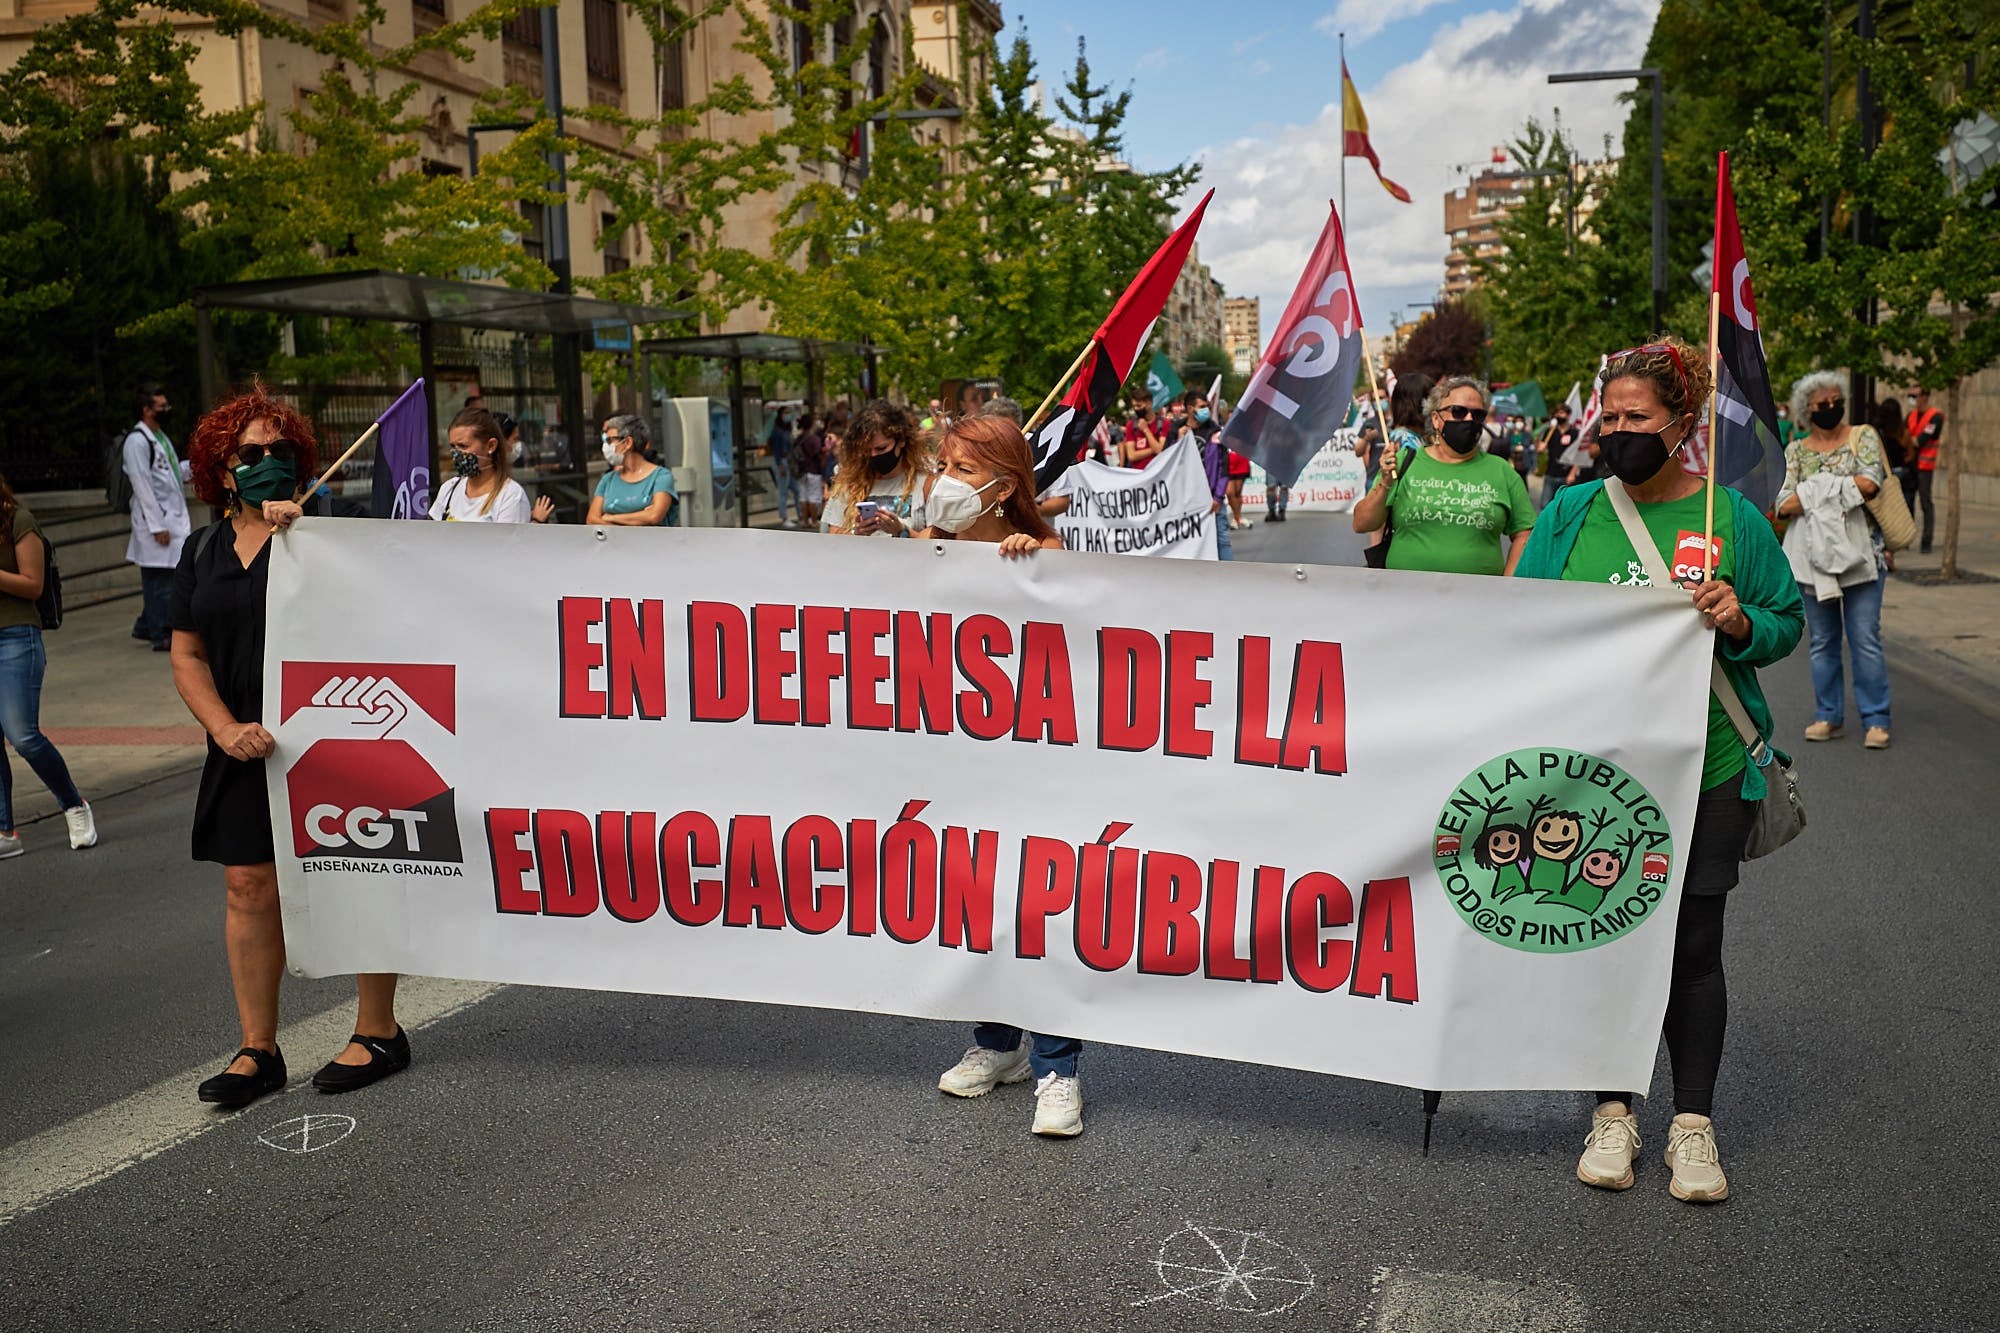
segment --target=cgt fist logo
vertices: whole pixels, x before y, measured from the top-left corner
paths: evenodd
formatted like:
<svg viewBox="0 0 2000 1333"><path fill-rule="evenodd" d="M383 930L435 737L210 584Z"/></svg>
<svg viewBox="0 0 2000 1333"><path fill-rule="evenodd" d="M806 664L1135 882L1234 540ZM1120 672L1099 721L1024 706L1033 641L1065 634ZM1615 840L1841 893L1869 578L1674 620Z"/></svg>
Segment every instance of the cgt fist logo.
<svg viewBox="0 0 2000 1333"><path fill-rule="evenodd" d="M443 751L455 729L455 668L448 665L284 662L281 671L281 720L286 748L301 754L286 774L294 852L301 859L325 857L438 862L463 860L453 790L423 756Z"/></svg>
<svg viewBox="0 0 2000 1333"><path fill-rule="evenodd" d="M1701 581L1705 578L1705 557L1708 547L1708 539L1704 533L1690 530L1678 530L1672 561L1672 577L1676 582ZM1712 567L1717 570L1721 568L1724 546L1723 538L1719 534L1714 537L1714 555Z"/></svg>

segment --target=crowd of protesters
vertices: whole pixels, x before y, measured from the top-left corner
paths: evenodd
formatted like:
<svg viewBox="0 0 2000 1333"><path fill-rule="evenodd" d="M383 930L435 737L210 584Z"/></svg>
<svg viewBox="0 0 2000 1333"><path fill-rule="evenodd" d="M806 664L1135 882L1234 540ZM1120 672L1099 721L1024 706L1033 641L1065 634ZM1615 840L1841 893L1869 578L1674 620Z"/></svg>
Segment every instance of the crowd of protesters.
<svg viewBox="0 0 2000 1333"><path fill-rule="evenodd" d="M239 1107L287 1083L276 1034L285 957L263 760L274 751L262 697L266 582L271 538L298 519L320 456L312 426L292 407L255 389L217 405L192 430L185 462L166 435L167 395L147 384L120 454L132 494L130 560L141 568L144 598L133 636L168 651L178 692L209 736L191 832L194 858L223 866L226 947L241 1031L237 1056L198 1089L200 1100ZM1711 387L1703 356L1668 337L1609 357L1600 380L1601 409L1585 429L1562 404L1537 431L1522 417L1493 421L1490 388L1475 378L1404 376L1366 418L1355 445L1368 477L1351 525L1370 536L1368 564L1385 569L1651 586L1685 531L1703 529L1703 479L1680 465ZM1907 415L1892 402L1850 426L1843 378L1821 371L1799 380L1784 408L1786 476L1774 513L1790 523L1782 546L1768 519L1728 488L1716 514L1716 576L1684 584L1692 609L1715 634L1717 674L1765 741L1774 726L1755 673L1785 657L1810 627L1816 712L1807 740L1839 738L1847 663L1869 749L1889 745L1889 688L1879 635L1881 588L1892 558L1867 506L1885 486L1900 486L1924 509L1923 550L1931 541L1930 483L1944 422L1918 391ZM1020 404L999 395L956 415L877 401L777 410L764 441L782 526L837 535L987 543L1009 560L1063 547L1049 520L1069 504L1061 493L1040 497ZM1664 1032L1675 1089L1667 1152L1674 1196L1699 1203L1728 1197L1711 1115L1727 1009L1721 963L1724 910L1766 774L1712 693L1702 782L1680 910ZM75 849L96 841L93 815L37 724L43 549L36 520L0 479L0 730L62 803ZM1158 405L1141 396L1093 435L1085 459L1145 470L1185 442L1199 455L1221 558L1230 559L1250 463L1225 443L1226 406L1192 391ZM1083 1129L1078 1040L985 1022L938 1088L964 1098L1033 1078L1035 1134L1069 1137ZM511 472L521 457L515 423L470 403L448 427L451 471L429 513L443 522L545 523L555 515L547 495L532 501ZM588 502L589 524L668 527L680 522L681 496L642 416L607 418L600 440L606 466ZM353 1036L312 1079L325 1092L351 1091L408 1067L411 1048L394 1014L395 976L362 975ZM1631 1186L1641 1141L1631 1091L1599 1092L1577 1177L1612 1191ZM19 855L8 782L0 782L0 858ZM200 530L190 523L182 483L223 517ZM1266 522L1286 521L1285 488L1268 485ZM1544 477L1538 506L1527 490L1536 472Z"/></svg>

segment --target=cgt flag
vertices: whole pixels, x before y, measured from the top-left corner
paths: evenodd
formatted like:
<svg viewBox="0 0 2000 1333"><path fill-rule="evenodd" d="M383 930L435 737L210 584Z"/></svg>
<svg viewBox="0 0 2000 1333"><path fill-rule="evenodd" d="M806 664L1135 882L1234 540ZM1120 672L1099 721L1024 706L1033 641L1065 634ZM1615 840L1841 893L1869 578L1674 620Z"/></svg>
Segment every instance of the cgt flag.
<svg viewBox="0 0 2000 1333"><path fill-rule="evenodd" d="M1343 423L1364 356L1360 314L1351 281L1338 211L1330 204L1330 216L1301 279L1249 384L1221 436L1227 445L1258 464L1276 483L1291 487L1313 457Z"/></svg>
<svg viewBox="0 0 2000 1333"><path fill-rule="evenodd" d="M424 379L418 378L379 419L378 448L371 489L371 517L422 519L427 517L432 485L429 433L426 427L429 406Z"/></svg>
<svg viewBox="0 0 2000 1333"><path fill-rule="evenodd" d="M1774 506L1784 473L1784 451L1728 171L1727 152L1718 155L1718 183L1714 242L1713 289L1720 306L1714 323L1716 342L1710 353L1717 366L1716 405L1710 426L1712 467L1717 481L1742 493L1762 512Z"/></svg>
<svg viewBox="0 0 2000 1333"><path fill-rule="evenodd" d="M1061 409L1037 430L1032 443L1037 493L1043 493L1088 447L1092 432L1118 394L1146 342L1193 245L1211 190L1153 255L1118 300L1093 339L1080 373L1063 399Z"/></svg>

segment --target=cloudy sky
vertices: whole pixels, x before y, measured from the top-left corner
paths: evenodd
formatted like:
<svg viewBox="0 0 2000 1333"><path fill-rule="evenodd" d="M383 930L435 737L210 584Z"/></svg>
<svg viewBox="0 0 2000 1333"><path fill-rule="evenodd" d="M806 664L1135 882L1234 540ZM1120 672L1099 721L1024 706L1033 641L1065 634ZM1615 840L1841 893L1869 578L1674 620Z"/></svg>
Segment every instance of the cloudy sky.
<svg viewBox="0 0 2000 1333"><path fill-rule="evenodd" d="M1134 92L1127 125L1130 156L1142 168L1158 170L1187 160L1201 165L1201 189L1217 190L1200 235L1200 252L1231 295L1260 295L1267 337L1288 298L1340 186L1338 32L1346 31L1347 62L1362 99L1385 175L1406 187L1415 202L1400 205L1376 183L1364 159L1347 162L1346 240L1367 326L1379 331L1433 297L1444 276L1443 194L1475 172L1534 115L1547 122L1558 110L1581 155L1601 157L1605 133L1622 133L1626 84L1547 85L1549 72L1635 67L1640 62L1659 0L1232 0L1227 4L1167 0L1001 0L1010 32L1026 29L1045 79L1059 83L1073 63L1077 37L1087 38L1094 77Z"/></svg>

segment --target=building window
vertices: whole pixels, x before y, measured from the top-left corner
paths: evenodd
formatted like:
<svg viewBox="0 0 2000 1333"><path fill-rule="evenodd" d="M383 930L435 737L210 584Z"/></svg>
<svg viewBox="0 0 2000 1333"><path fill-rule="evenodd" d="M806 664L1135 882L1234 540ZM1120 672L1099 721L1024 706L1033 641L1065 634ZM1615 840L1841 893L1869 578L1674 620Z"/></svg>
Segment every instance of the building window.
<svg viewBox="0 0 2000 1333"><path fill-rule="evenodd" d="M601 213L601 231L604 274L608 275L624 272L632 266L627 250L628 232L618 229L618 220L615 213Z"/></svg>
<svg viewBox="0 0 2000 1333"><path fill-rule="evenodd" d="M429 158L425 158L422 163L422 171L426 176L435 177L457 177L463 174L461 168L452 164Z"/></svg>
<svg viewBox="0 0 2000 1333"><path fill-rule="evenodd" d="M517 14L506 22L502 30L504 42L526 47L539 51L542 46L542 11L538 9L528 9Z"/></svg>
<svg viewBox="0 0 2000 1333"><path fill-rule="evenodd" d="M546 215L544 205L523 203L519 205L522 218L522 226L520 230L520 243L525 253L531 258L539 261L545 257L544 231Z"/></svg>
<svg viewBox="0 0 2000 1333"><path fill-rule="evenodd" d="M677 36L660 45L658 52L660 91L660 106L662 111L685 109L687 105L685 50L681 37Z"/></svg>
<svg viewBox="0 0 2000 1333"><path fill-rule="evenodd" d="M412 8L421 17L426 15L441 18L446 17L446 5L445 0L412 0Z"/></svg>
<svg viewBox="0 0 2000 1333"><path fill-rule="evenodd" d="M587 74L591 79L622 88L622 69L619 50L620 11L617 0L584 0L584 19Z"/></svg>

